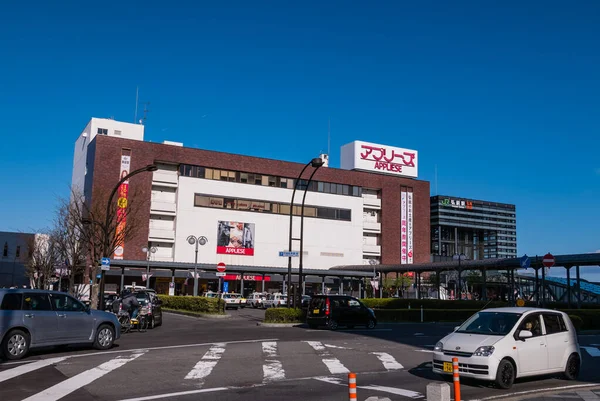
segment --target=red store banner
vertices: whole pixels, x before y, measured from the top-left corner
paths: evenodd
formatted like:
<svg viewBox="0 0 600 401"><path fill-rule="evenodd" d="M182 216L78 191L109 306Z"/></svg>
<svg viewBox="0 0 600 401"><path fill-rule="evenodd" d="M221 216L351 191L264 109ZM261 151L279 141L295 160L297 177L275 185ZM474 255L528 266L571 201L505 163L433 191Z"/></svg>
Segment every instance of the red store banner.
<svg viewBox="0 0 600 401"><path fill-rule="evenodd" d="M217 246L217 254L243 255L248 256L254 256L255 227L255 223L250 223L231 221L218 221Z"/></svg>
<svg viewBox="0 0 600 401"><path fill-rule="evenodd" d="M263 281L262 275L243 275L244 281ZM226 281L240 281L241 279L241 275L229 274L222 277ZM271 277L269 276L265 276L264 281L271 281Z"/></svg>

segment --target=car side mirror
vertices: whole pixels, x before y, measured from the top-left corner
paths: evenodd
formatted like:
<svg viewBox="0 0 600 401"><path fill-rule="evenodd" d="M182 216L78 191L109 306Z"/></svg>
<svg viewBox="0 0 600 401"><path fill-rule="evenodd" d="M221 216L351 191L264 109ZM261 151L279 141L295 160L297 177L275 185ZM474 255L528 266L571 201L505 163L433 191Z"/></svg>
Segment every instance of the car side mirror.
<svg viewBox="0 0 600 401"><path fill-rule="evenodd" d="M527 330L521 330L518 335L519 339L524 340L528 338L529 338L533 337L533 333L531 331Z"/></svg>
<svg viewBox="0 0 600 401"><path fill-rule="evenodd" d="M91 312L91 309L89 305L84 305L84 309L85 307L84 311L88 314L92 313Z"/></svg>

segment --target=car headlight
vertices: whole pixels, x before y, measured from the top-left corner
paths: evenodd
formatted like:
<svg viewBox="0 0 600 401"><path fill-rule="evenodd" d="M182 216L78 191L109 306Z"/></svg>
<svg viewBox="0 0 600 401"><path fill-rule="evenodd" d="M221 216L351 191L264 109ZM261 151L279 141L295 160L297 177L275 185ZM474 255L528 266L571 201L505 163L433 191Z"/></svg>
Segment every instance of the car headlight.
<svg viewBox="0 0 600 401"><path fill-rule="evenodd" d="M443 344L440 340L440 342L437 342L434 348L434 351L441 352L443 349Z"/></svg>
<svg viewBox="0 0 600 401"><path fill-rule="evenodd" d="M477 348L473 355L476 356L482 356L486 357L492 355L495 349L493 346L482 346L478 348Z"/></svg>

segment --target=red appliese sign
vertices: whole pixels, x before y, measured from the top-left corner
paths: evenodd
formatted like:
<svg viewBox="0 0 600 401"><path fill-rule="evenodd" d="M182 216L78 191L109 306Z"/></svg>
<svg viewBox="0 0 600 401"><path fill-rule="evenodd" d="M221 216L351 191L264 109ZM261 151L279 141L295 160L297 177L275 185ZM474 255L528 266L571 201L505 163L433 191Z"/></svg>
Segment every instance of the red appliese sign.
<svg viewBox="0 0 600 401"><path fill-rule="evenodd" d="M244 275L243 277L244 281L263 281L262 275ZM239 275L233 274L228 274L230 275L226 275L222 278L226 281L240 281L242 276L238 274ZM265 276L264 281L271 281L271 279L269 276Z"/></svg>
<svg viewBox="0 0 600 401"><path fill-rule="evenodd" d="M252 248L240 248L221 246L217 246L217 254L223 254L240 255L253 256L254 254L254 249Z"/></svg>
<svg viewBox="0 0 600 401"><path fill-rule="evenodd" d="M344 169L359 170L363 170L416 178L418 175L418 151L400 148L383 145L368 143L360 141L355 141L342 147L342 154L341 167Z"/></svg>

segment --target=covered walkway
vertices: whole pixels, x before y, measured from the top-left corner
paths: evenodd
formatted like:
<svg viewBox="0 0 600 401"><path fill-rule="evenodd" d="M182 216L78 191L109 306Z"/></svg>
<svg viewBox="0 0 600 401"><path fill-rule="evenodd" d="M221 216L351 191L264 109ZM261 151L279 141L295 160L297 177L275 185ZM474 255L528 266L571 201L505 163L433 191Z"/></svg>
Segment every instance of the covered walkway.
<svg viewBox="0 0 600 401"><path fill-rule="evenodd" d="M401 274L410 273L414 274L418 297L421 297L422 274L434 274L437 297L439 300L441 292L440 273L457 272L459 283L465 282L464 272L477 271L481 272L482 299L487 301L487 276L489 272L506 272L509 300L512 304L516 301L515 292L515 270L521 270L521 258L509 258L507 259L460 260L451 260L438 262L415 264L369 265L347 265L334 267L330 270L338 270L358 272L370 272L372 277L378 277L380 282L391 273L397 276ZM580 266L600 266L600 253L555 255L556 262L552 269L564 268L566 272L565 286L566 292L563 298L570 306L574 293L577 307L581 306L583 292L589 282L580 279ZM542 263L542 256L530 256L530 269L535 270L535 287L533 295L538 302L545 306L548 293L547 281L555 280L555 278L546 278ZM575 268L575 280L571 279L571 268ZM589 296L588 301L594 298ZM464 287L459 284L459 288Z"/></svg>

